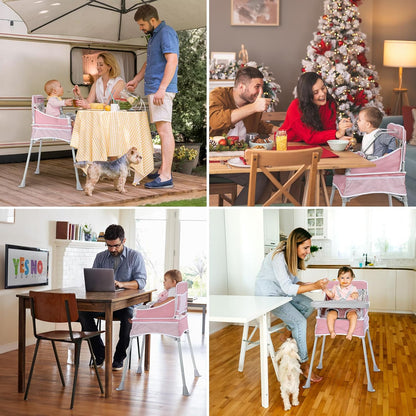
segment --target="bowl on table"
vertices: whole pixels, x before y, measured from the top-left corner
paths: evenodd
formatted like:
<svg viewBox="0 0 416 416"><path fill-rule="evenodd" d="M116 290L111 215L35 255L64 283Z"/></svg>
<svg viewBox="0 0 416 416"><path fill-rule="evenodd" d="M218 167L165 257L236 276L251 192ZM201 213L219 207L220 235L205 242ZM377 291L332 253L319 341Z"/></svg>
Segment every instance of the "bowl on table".
<svg viewBox="0 0 416 416"><path fill-rule="evenodd" d="M335 140L328 140L327 142L332 151L344 151L349 142L349 140L337 139Z"/></svg>
<svg viewBox="0 0 416 416"><path fill-rule="evenodd" d="M249 143L249 147L253 149L263 149L270 150L272 149L274 144L273 141L267 138L255 138L254 140L250 140Z"/></svg>

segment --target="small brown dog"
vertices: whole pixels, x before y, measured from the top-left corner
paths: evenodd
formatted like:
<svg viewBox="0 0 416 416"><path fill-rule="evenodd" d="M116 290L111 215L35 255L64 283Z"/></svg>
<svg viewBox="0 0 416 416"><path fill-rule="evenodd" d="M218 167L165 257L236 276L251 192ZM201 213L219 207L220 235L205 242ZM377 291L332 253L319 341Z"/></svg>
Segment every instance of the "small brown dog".
<svg viewBox="0 0 416 416"><path fill-rule="evenodd" d="M142 159L138 152L137 148L131 147L127 153L116 160L112 161L81 162L74 164L78 167L83 168L87 167L87 178L85 188L86 195L91 196L94 189L94 187L101 177L106 177L114 180L114 187L121 193L127 193L124 187L127 178L129 169L131 164L138 164Z"/></svg>

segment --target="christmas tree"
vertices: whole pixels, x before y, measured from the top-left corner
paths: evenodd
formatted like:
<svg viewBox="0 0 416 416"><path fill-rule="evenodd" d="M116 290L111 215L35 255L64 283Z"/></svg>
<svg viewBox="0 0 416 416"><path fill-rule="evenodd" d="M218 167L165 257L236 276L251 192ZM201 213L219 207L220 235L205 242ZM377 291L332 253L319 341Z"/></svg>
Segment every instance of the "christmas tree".
<svg viewBox="0 0 416 416"><path fill-rule="evenodd" d="M380 88L378 82L378 75L374 66L368 62L366 55L368 51L366 44L366 35L359 30L361 21L359 15L358 6L361 0L324 0L324 13L319 20L318 29L313 35L313 39L307 49L307 58L302 61L303 72L315 72L321 75L327 86L330 93L336 100L339 117L350 117L353 123L362 107L374 106L383 111L382 99L380 95Z"/></svg>

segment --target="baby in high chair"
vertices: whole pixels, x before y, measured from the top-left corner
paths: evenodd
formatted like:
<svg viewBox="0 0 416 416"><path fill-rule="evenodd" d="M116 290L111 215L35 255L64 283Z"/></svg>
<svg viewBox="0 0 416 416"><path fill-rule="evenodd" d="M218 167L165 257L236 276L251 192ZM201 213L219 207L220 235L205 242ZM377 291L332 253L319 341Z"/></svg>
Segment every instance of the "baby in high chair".
<svg viewBox="0 0 416 416"><path fill-rule="evenodd" d="M359 295L357 287L351 284L355 276L353 271L350 267L344 266L339 269L337 278L339 282L333 286L332 290L326 289L328 288L323 289L328 298L335 300L357 300ZM340 309L329 309L327 315L327 323L331 338L335 338L336 334L334 328L336 318L345 318L349 320L349 328L346 337L348 340L352 340L352 335L355 329L357 320L357 311L354 309L338 308Z"/></svg>
<svg viewBox="0 0 416 416"><path fill-rule="evenodd" d="M67 115L62 112L62 107L67 106L72 106L74 100L70 99L62 99L64 92L63 88L58 80L50 80L45 83L44 90L48 96L48 100L46 108L45 113L51 116L62 118L69 117L72 119L71 115Z"/></svg>
<svg viewBox="0 0 416 416"><path fill-rule="evenodd" d="M364 135L362 140L361 151L366 159L373 159L381 157L384 155L393 151L397 148L396 138L390 135L384 130L379 128L383 118L383 114L377 107L366 107L359 112L357 123L360 132L365 134Z"/></svg>
<svg viewBox="0 0 416 416"><path fill-rule="evenodd" d="M160 293L156 301L149 302L144 305L137 305L136 308L141 309L146 309L163 305L163 304L168 302L176 297L176 284L182 281L182 275L180 271L175 269L165 271L164 278L164 286L165 290Z"/></svg>

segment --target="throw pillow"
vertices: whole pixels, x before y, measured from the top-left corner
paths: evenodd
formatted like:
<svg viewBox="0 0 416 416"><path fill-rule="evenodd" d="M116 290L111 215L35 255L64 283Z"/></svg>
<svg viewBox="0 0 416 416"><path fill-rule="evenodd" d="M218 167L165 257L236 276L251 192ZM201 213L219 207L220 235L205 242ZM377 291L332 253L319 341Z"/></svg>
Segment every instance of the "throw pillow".
<svg viewBox="0 0 416 416"><path fill-rule="evenodd" d="M406 131L406 140L409 142L411 140L412 136L414 120L412 116L412 109L416 108L416 107L412 106L403 106L402 108L403 120L403 124Z"/></svg>

